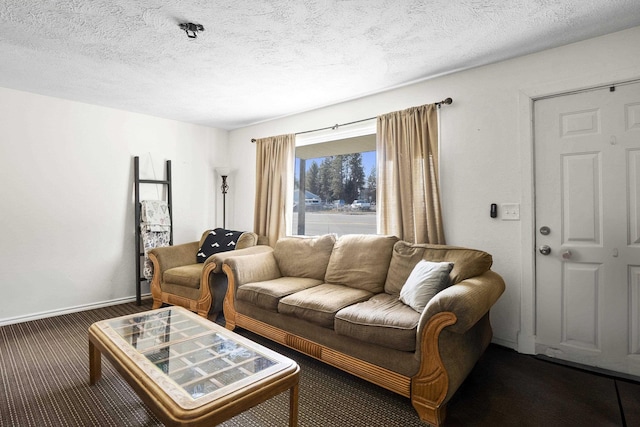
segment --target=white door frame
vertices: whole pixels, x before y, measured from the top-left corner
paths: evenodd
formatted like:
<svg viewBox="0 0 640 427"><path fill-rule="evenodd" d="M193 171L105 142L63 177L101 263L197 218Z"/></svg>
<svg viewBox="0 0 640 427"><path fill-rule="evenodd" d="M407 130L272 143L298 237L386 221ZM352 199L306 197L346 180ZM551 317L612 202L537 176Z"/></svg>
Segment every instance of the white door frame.
<svg viewBox="0 0 640 427"><path fill-rule="evenodd" d="M517 352L535 355L536 296L535 281L535 221L534 136L533 127L534 113L533 106L534 100L544 97L564 94L570 92L617 84L624 82L640 79L639 71L626 69L614 72L605 77L601 75L577 76L573 79L537 85L520 89L518 95L518 139L522 148L521 155L522 174L521 179L522 196L520 213L521 217L522 254L521 265L521 285L520 326L517 339Z"/></svg>

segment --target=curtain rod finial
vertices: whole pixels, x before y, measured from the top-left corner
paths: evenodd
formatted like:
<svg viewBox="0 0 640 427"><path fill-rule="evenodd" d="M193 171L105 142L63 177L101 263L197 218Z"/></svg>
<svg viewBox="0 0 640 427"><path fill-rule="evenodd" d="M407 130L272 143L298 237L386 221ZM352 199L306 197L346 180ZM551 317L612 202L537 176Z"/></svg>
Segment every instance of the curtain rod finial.
<svg viewBox="0 0 640 427"><path fill-rule="evenodd" d="M439 110L441 108L444 103L444 105L448 105L452 104L453 101L451 97L449 97L439 102L438 102L435 103L435 104Z"/></svg>

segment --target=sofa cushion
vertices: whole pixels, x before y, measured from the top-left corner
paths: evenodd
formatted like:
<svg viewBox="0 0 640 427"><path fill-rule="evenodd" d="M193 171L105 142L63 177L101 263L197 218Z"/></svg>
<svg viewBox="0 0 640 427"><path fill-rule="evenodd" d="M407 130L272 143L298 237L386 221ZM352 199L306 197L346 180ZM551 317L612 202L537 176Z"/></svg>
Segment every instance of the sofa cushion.
<svg viewBox="0 0 640 427"><path fill-rule="evenodd" d="M338 334L351 337L366 342L403 351L415 351L417 327L421 315L408 306L399 301L397 297L385 293L381 293L374 296L369 300L349 306L336 313L334 329Z"/></svg>
<svg viewBox="0 0 640 427"><path fill-rule="evenodd" d="M399 240L395 236L373 235L362 235L343 235L336 241L330 258L325 277L325 283L345 285L349 287L366 290L373 293L379 293L383 291L394 244Z"/></svg>
<svg viewBox="0 0 640 427"><path fill-rule="evenodd" d="M492 264L492 258L490 254L479 250L444 245L414 244L399 240L394 246L388 273L384 287L385 292L394 295L399 295L401 289L416 264L423 259L428 261L439 262L445 261L455 263L450 275L452 284L458 283L471 277L478 276L489 270Z"/></svg>
<svg viewBox="0 0 640 427"><path fill-rule="evenodd" d="M240 286L237 290L237 299L271 311L277 311L279 300L283 297L323 283L320 280L307 278L282 277L273 280L249 283Z"/></svg>
<svg viewBox="0 0 640 427"><path fill-rule="evenodd" d="M164 282L176 285L199 289L203 267L203 263L195 263L165 270L163 277Z"/></svg>
<svg viewBox="0 0 640 427"><path fill-rule="evenodd" d="M434 262L421 260L415 266L401 290L399 300L408 305L419 313L421 313L429 302L436 294L450 285L451 281L449 275L454 265L452 262Z"/></svg>
<svg viewBox="0 0 640 427"><path fill-rule="evenodd" d="M274 247L274 254L283 277L303 277L324 280L326 270L336 239L335 235L329 234L323 236L309 237L300 236L279 238Z"/></svg>
<svg viewBox="0 0 640 427"><path fill-rule="evenodd" d="M296 317L327 328L333 328L334 324L334 317L337 312L347 306L369 299L373 295L370 292L363 290L340 285L330 284L322 284L311 288L294 293L281 299L278 305L278 312Z"/></svg>

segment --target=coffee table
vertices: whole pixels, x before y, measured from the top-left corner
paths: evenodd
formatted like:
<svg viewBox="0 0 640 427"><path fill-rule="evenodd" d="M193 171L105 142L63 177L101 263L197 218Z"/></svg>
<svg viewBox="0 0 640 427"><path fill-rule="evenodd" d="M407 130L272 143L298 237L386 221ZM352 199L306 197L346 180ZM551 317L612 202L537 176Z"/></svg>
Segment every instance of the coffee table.
<svg viewBox="0 0 640 427"><path fill-rule="evenodd" d="M173 306L97 322L89 327L90 385L95 384L101 378L101 355L105 355L151 410L165 425L200 426L218 424L289 389L289 426L297 426L298 403L299 367L295 362L199 316L181 307Z"/></svg>

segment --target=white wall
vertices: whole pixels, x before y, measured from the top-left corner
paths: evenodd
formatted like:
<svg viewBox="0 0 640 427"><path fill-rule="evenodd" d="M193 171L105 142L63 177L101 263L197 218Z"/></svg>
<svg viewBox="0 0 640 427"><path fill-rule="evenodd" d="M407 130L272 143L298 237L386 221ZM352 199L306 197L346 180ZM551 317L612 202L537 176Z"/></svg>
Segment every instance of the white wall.
<svg viewBox="0 0 640 427"><path fill-rule="evenodd" d="M384 113L453 97L454 105L442 107L441 115L441 177L445 230L448 243L486 250L494 256L494 269L505 278L507 289L492 311L495 342L525 351L532 347L533 327L533 276L532 272L534 244L531 111L531 97L631 79L640 78L640 27L508 61L426 81L376 95L233 131L229 135L230 159L238 171L231 193L232 228L249 229L253 226L255 167L255 148L249 139L313 129L370 117ZM521 221L505 221L489 218L489 204L513 202L521 204Z"/></svg>
<svg viewBox="0 0 640 427"><path fill-rule="evenodd" d="M204 229L216 224L214 185L217 181L212 168L226 153L227 132L210 128L106 108L0 88L0 219L2 226L0 243L0 325L50 313L130 298L135 295L135 270L133 180L133 156L140 156L141 178L165 179L165 160L172 160L174 221L174 242L179 243L197 240ZM143 184L143 198L158 198L156 187ZM143 281L143 293L149 293L148 284Z"/></svg>

